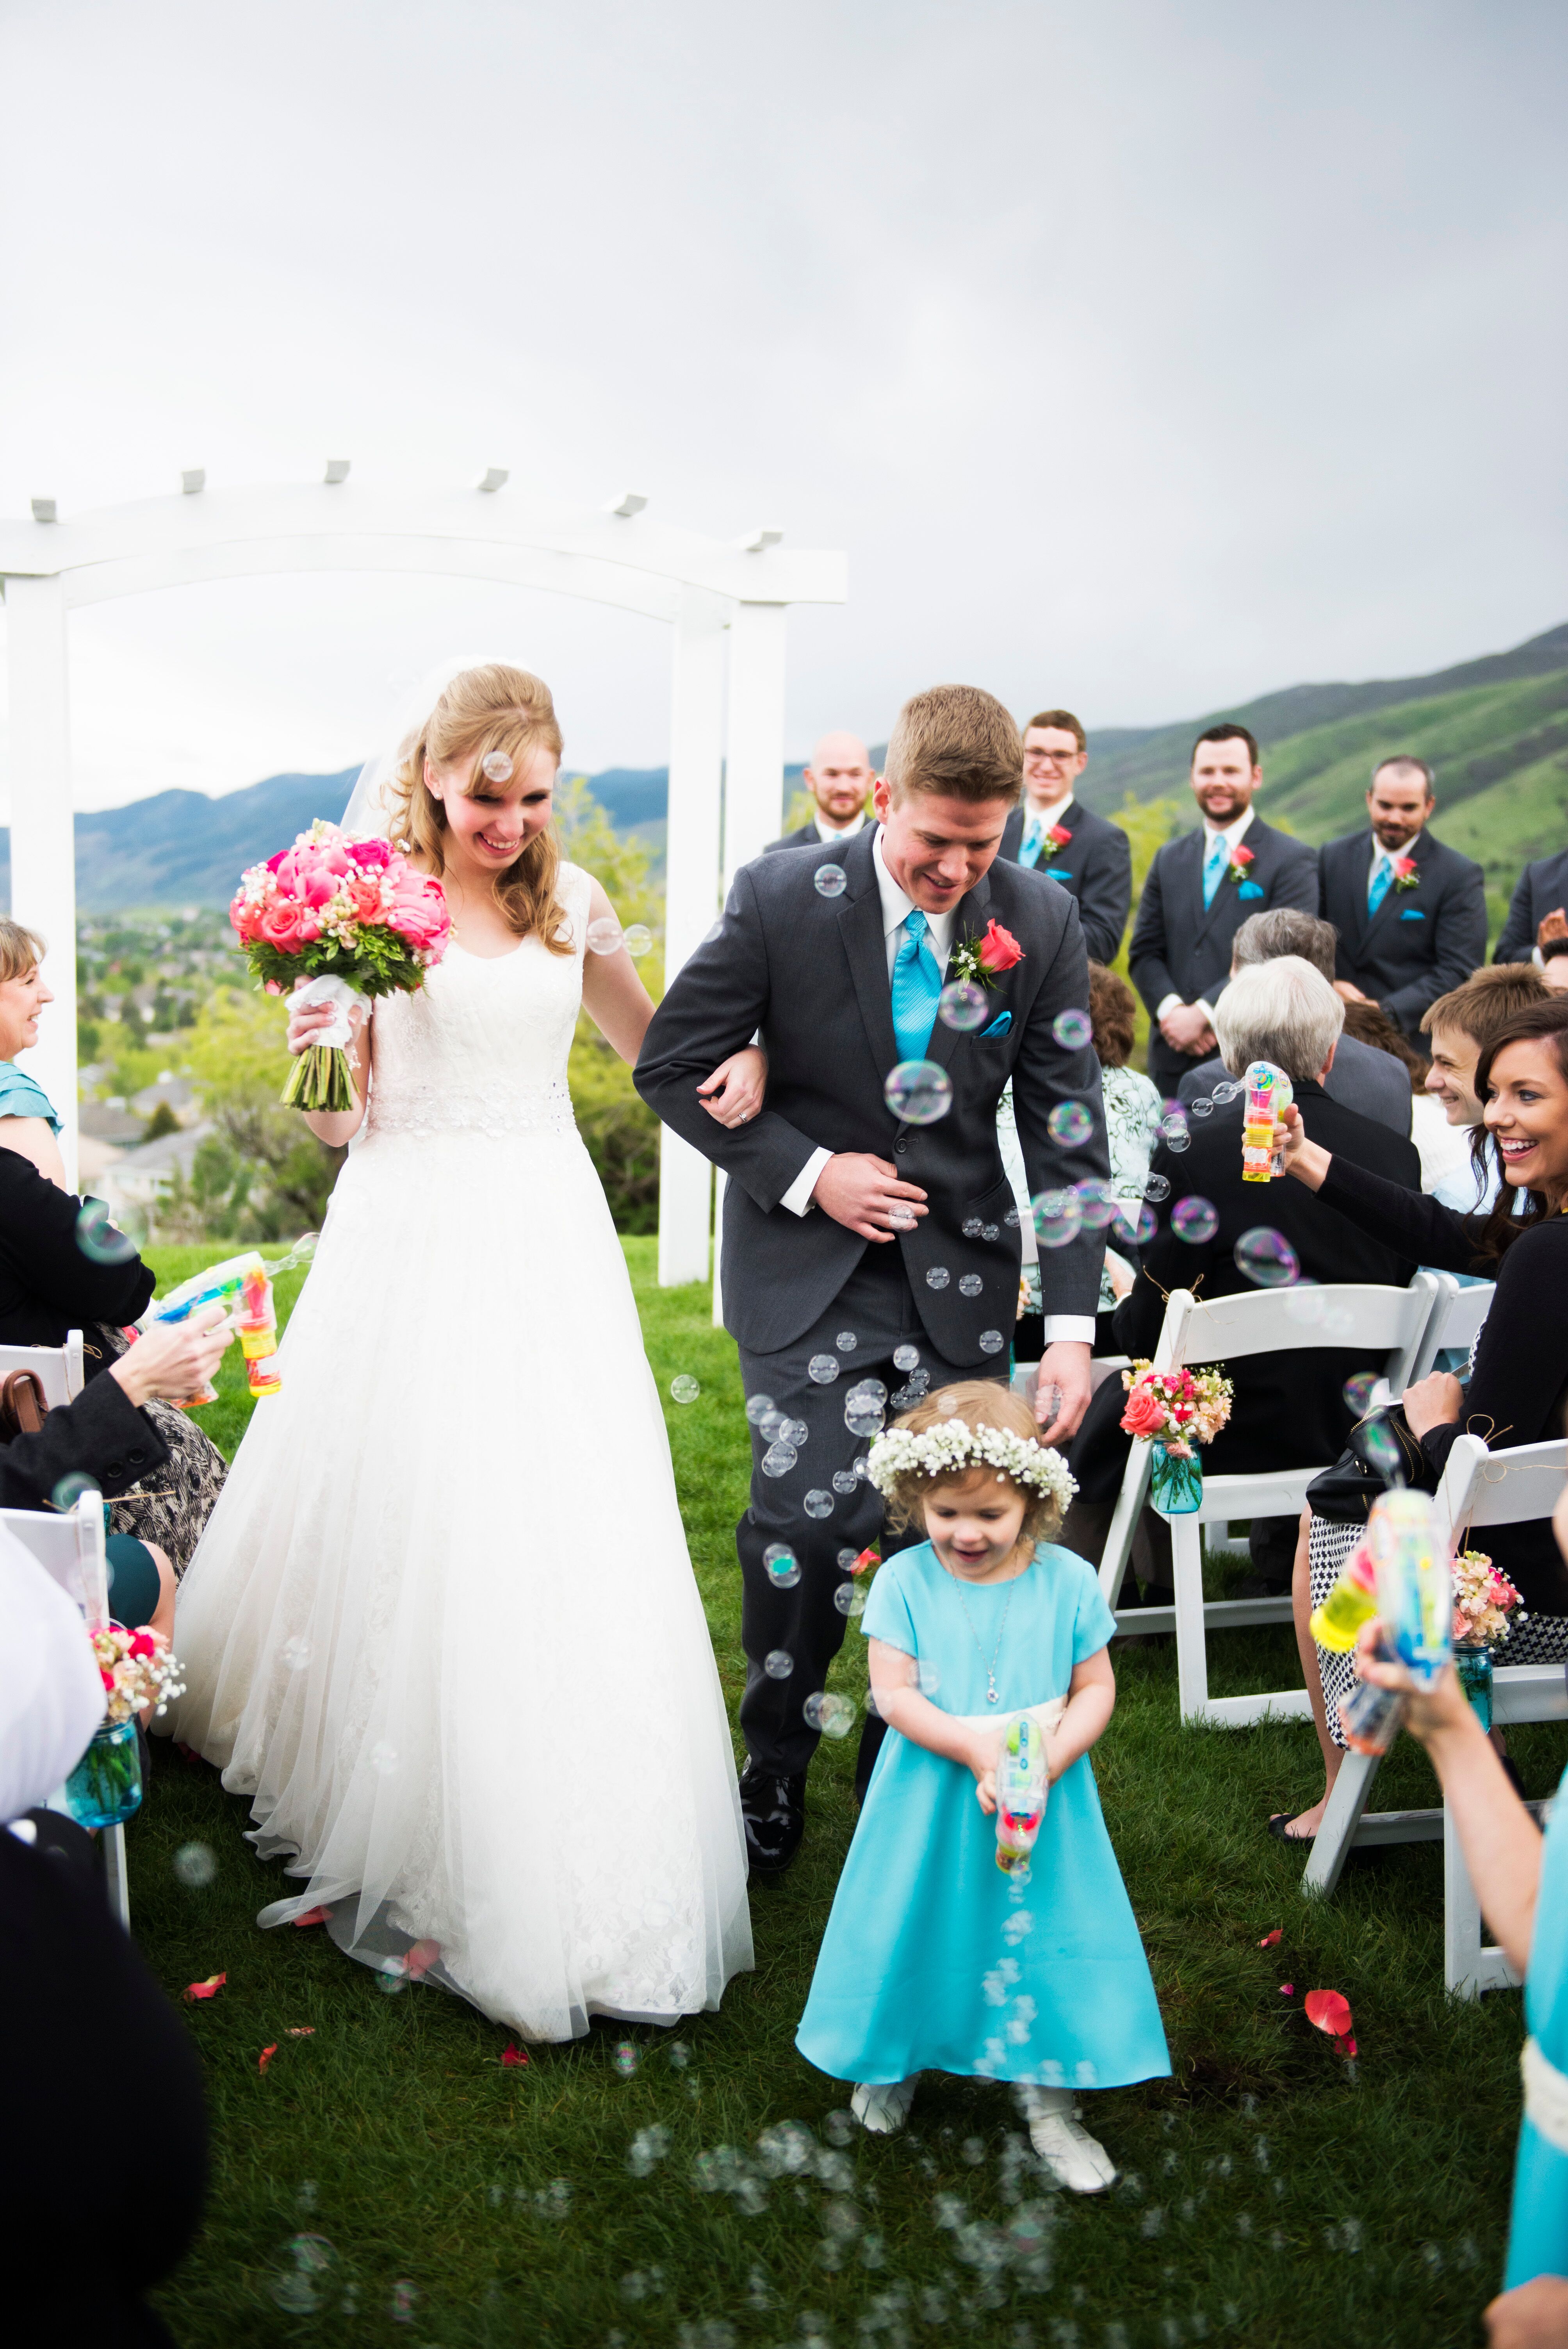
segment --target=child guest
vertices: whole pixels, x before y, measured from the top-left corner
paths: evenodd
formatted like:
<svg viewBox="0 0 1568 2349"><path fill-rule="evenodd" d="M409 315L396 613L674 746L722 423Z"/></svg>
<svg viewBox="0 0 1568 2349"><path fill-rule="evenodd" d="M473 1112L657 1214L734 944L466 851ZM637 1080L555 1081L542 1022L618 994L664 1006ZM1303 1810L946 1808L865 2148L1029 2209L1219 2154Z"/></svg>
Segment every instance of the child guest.
<svg viewBox="0 0 1568 2349"><path fill-rule="evenodd" d="M891 2133L905 2120L924 2069L1016 2082L1036 2150L1064 2187L1094 2193L1115 2180L1115 2164L1079 2122L1075 2092L1167 2076L1171 2068L1152 1981L1101 1813L1088 1754L1113 1713L1116 1689L1107 1647L1115 1627L1089 1565L1051 1541L1074 1487L1059 1454L1039 1444L1028 1407L1003 1388L979 1381L948 1386L907 1414L872 1445L869 1467L894 1527L922 1526L928 1538L880 1568L863 1617L874 1705L890 1726L835 1898L797 2043L812 2064L856 2085L851 2108L867 2129ZM1026 1886L996 1866L995 1767L1007 1721L1026 1710L1047 1730L1050 1793Z"/></svg>

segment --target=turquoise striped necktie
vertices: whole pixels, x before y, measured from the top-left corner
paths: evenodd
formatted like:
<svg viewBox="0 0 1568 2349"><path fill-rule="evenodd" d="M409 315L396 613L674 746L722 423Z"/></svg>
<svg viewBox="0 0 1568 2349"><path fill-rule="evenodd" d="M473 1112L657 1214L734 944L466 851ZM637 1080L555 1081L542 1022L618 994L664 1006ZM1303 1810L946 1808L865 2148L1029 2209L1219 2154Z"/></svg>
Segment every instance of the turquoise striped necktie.
<svg viewBox="0 0 1568 2349"><path fill-rule="evenodd" d="M927 916L916 908L904 920L892 973L892 1007L893 1026L901 1061L919 1060L926 1057L944 979L926 938Z"/></svg>
<svg viewBox="0 0 1568 2349"><path fill-rule="evenodd" d="M1044 833L1040 828L1031 823L1026 829L1020 848L1018 863L1026 867L1034 868L1037 864L1044 844Z"/></svg>
<svg viewBox="0 0 1568 2349"><path fill-rule="evenodd" d="M1203 900L1205 911L1211 906L1229 859L1229 847L1222 835L1216 834L1212 838L1205 855L1202 874Z"/></svg>
<svg viewBox="0 0 1568 2349"><path fill-rule="evenodd" d="M1375 867L1368 892L1367 903L1369 915L1376 915L1391 885L1392 880L1391 864L1387 857L1380 857Z"/></svg>

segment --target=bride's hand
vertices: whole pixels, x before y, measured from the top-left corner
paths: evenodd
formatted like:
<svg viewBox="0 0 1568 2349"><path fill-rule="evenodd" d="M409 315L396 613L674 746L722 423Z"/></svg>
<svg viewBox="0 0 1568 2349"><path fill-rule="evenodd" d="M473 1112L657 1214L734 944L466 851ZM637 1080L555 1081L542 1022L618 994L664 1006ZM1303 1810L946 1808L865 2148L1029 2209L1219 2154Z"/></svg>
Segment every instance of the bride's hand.
<svg viewBox="0 0 1568 2349"><path fill-rule="evenodd" d="M319 1041L320 1032L335 1018L335 1007L329 1002L315 1001L304 1004L291 1000L287 1030L287 1046L291 1054L298 1055ZM303 978L296 983L296 991L309 983Z"/></svg>
<svg viewBox="0 0 1568 2349"><path fill-rule="evenodd" d="M750 1121L761 1108L765 1093L768 1064L765 1053L758 1046L748 1046L724 1061L696 1091L707 1112L727 1128L734 1128Z"/></svg>

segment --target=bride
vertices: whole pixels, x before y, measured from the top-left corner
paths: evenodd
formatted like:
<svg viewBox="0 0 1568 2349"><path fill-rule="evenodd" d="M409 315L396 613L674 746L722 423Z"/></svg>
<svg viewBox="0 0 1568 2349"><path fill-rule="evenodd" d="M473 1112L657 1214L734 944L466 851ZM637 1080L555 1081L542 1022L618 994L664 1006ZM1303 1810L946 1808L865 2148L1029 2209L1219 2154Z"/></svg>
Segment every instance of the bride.
<svg viewBox="0 0 1568 2349"><path fill-rule="evenodd" d="M682 1526L662 1413L606 1198L573 1122L566 1064L580 1002L621 1057L634 1061L653 1006L624 948L583 953L619 936L601 884L562 860L550 818L562 740L547 687L525 671L493 664L455 676L394 766L386 828L442 881L454 923L451 945L418 994L384 997L356 1025L356 1107L307 1119L327 1143L355 1141L282 1350L283 1392L256 1412L180 1593L175 1640L189 1687L170 1726L249 1797L260 1855L284 1854L304 1889L260 1913L271 1927L325 1905L338 1946L371 1967L435 1980L529 2037L574 2037L594 2013L659 2023L717 2003L729 1977L752 1964L745 1853L729 1728ZM715 1071L714 1112L730 1123L756 1105L756 1054ZM330 1007L293 1014L290 1049L313 1041Z"/></svg>

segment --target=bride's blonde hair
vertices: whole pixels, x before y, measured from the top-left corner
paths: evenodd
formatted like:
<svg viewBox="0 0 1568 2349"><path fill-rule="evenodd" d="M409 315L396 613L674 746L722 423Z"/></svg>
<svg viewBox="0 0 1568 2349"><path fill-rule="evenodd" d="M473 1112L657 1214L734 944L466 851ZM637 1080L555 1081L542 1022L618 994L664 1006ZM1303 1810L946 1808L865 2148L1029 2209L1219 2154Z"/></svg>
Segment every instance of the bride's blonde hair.
<svg viewBox="0 0 1568 2349"><path fill-rule="evenodd" d="M439 878L445 872L446 811L424 781L425 761L447 771L472 759L472 778L480 778L483 758L499 751L510 758L514 773L542 748L559 762L563 745L549 688L531 673L500 663L461 671L448 683L429 715L403 745L389 792L392 838L414 848ZM493 881L494 893L511 928L521 936L538 936L551 952L564 955L573 950L555 896L561 857L553 822L532 837L512 865Z"/></svg>

